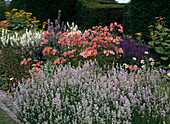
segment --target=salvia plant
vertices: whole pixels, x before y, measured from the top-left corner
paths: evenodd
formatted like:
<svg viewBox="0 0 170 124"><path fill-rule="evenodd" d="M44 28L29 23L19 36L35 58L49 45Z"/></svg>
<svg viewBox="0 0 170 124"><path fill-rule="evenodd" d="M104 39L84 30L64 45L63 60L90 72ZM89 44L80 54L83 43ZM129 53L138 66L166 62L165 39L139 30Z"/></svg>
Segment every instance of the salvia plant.
<svg viewBox="0 0 170 124"><path fill-rule="evenodd" d="M152 58L152 54L151 54L147 44L144 42L145 43L140 43L142 42L138 40L134 40L129 38L124 39L126 38L121 37L122 39L122 40L119 45L120 49L121 47L123 51L123 55L122 55L119 60L119 64L134 65L135 65L138 67L136 68L141 67L147 66L147 70L148 69L148 65L149 66L147 62L149 61L152 62L155 60ZM151 64L150 62L149 64Z"/></svg>
<svg viewBox="0 0 170 124"><path fill-rule="evenodd" d="M169 101L169 87L166 86L168 78L164 69L148 71L144 72L143 70L139 69L137 73L128 73L121 66L119 70L113 67L112 69L108 70L107 74L102 75L102 68L99 67L96 61L92 62L91 60L86 62L81 67L80 65L76 68L71 66L71 64L65 66L61 65L54 67L50 67L50 68L46 65L44 65L43 70L33 71L31 80L24 79L22 84L19 84L14 96L14 109L16 113L19 120L23 123L55 123L60 124L75 123L85 123L94 124L98 123L105 124L107 123L136 124L140 123L145 124L161 124L168 123L169 109L170 102ZM40 78L35 80L33 74L35 71Z"/></svg>

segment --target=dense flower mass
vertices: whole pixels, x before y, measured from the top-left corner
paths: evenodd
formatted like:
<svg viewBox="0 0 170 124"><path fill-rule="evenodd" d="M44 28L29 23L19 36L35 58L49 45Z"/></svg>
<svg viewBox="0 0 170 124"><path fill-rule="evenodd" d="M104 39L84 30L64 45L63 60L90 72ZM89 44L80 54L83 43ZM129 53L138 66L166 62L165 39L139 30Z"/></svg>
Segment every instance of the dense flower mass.
<svg viewBox="0 0 170 124"><path fill-rule="evenodd" d="M24 80L24 83L19 85L17 92L16 91L14 99L15 110L19 119L24 123L41 123L43 122L60 123L129 123L135 122L143 123L147 122L150 123L154 123L158 122L165 123L168 116L170 102L169 101L169 88L166 89L160 86L167 83L168 78L164 70L160 70L144 71L139 69L137 73L132 72L128 75L127 71L120 67L120 70L113 68L104 75L101 73L102 69L92 61L88 61L81 67L74 68L70 65L64 66L60 65L55 68L48 68L46 65L41 72L37 72L32 75L33 78L28 80ZM134 65L133 68L137 68ZM160 78L163 76L164 74L164 78ZM60 59L55 61L60 61Z"/></svg>
<svg viewBox="0 0 170 124"><path fill-rule="evenodd" d="M123 34L123 27L116 22L112 23L108 26L95 26L84 31L80 31L77 25L67 23L67 27L60 20L60 9L57 21L55 19L55 24L48 19L48 23L44 22L42 26L44 30L46 24L48 24L48 31L41 30L37 31L35 26L40 22L34 16L31 18L32 13L25 12L21 10L14 9L10 12L5 12L7 20L0 22L0 31L3 31L0 35L0 80L4 80L5 84L1 83L0 88L7 90L5 86L9 86L8 91L14 85L14 107L13 109L21 123L47 123L66 124L70 123L77 124L77 123L84 124L105 124L109 123L118 124L116 123L125 124L155 124L159 123L164 124L169 122L169 93L169 89L170 71L168 48L169 43L168 41L169 37L167 28L157 24L156 31L153 31L154 25L148 26L152 30L151 35L152 40L146 45L147 41L141 41L142 32L134 34L138 37L136 40L132 39L132 35ZM150 50L151 46L161 55L160 58L156 58L154 52L152 54ZM163 22L163 18L158 17L159 21ZM154 48L154 44L159 46ZM162 46L157 43L160 41ZM163 29L166 33L162 33ZM162 70L163 66L166 70ZM160 61L161 58L164 62Z"/></svg>

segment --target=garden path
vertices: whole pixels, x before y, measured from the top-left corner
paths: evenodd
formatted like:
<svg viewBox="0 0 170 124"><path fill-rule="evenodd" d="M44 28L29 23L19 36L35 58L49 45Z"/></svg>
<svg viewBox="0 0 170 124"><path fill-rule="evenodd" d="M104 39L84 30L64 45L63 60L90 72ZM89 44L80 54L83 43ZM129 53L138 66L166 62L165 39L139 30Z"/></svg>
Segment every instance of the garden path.
<svg viewBox="0 0 170 124"><path fill-rule="evenodd" d="M0 123L7 124L7 121L11 123L9 124L15 124L19 123L19 121L16 116L14 112L9 109L12 108L13 108L13 102L12 104L13 99L12 96L11 96L4 91L0 90Z"/></svg>

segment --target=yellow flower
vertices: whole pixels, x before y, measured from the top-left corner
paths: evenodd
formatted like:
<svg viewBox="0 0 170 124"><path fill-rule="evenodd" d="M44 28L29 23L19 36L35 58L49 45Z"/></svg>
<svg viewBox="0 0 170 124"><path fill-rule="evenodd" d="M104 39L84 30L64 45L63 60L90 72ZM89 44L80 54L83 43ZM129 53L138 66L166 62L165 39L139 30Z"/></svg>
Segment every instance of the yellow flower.
<svg viewBox="0 0 170 124"><path fill-rule="evenodd" d="M160 20L163 20L163 18L160 18Z"/></svg>
<svg viewBox="0 0 170 124"><path fill-rule="evenodd" d="M155 17L155 19L158 19L160 17Z"/></svg>
<svg viewBox="0 0 170 124"><path fill-rule="evenodd" d="M12 16L11 15L11 13L9 12L5 12L5 16L8 17Z"/></svg>
<svg viewBox="0 0 170 124"><path fill-rule="evenodd" d="M132 38L132 36L129 36L129 38Z"/></svg>
<svg viewBox="0 0 170 124"><path fill-rule="evenodd" d="M11 12L16 11L18 10L14 8L13 8Z"/></svg>
<svg viewBox="0 0 170 124"><path fill-rule="evenodd" d="M8 24L8 20L2 20L4 21L0 21L6 24L7 22Z"/></svg>
<svg viewBox="0 0 170 124"><path fill-rule="evenodd" d="M135 33L135 35L141 36L142 34L142 32L138 33Z"/></svg>
<svg viewBox="0 0 170 124"><path fill-rule="evenodd" d="M170 64L168 66L170 69Z"/></svg>
<svg viewBox="0 0 170 124"><path fill-rule="evenodd" d="M34 20L36 21L31 21L31 23L37 23L41 21L38 20Z"/></svg>
<svg viewBox="0 0 170 124"><path fill-rule="evenodd" d="M154 41L157 37L156 38L157 34L156 32L155 35L152 36L152 38Z"/></svg>
<svg viewBox="0 0 170 124"><path fill-rule="evenodd" d="M32 15L32 13L28 13L30 12L26 13L28 15Z"/></svg>
<svg viewBox="0 0 170 124"><path fill-rule="evenodd" d="M153 26L154 25L151 25L147 27L149 27L149 28Z"/></svg>
<svg viewBox="0 0 170 124"><path fill-rule="evenodd" d="M170 71L167 75L170 77Z"/></svg>
<svg viewBox="0 0 170 124"><path fill-rule="evenodd" d="M35 21L37 19L34 15L33 18Z"/></svg>
<svg viewBox="0 0 170 124"><path fill-rule="evenodd" d="M25 11L23 10L19 10L20 13L23 13Z"/></svg>

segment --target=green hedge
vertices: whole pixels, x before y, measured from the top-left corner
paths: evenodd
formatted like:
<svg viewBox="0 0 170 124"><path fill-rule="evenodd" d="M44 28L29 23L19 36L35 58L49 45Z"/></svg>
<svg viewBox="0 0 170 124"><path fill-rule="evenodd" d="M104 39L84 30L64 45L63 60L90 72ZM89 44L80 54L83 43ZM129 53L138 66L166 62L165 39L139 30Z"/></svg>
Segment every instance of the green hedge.
<svg viewBox="0 0 170 124"><path fill-rule="evenodd" d="M79 0L77 4L76 11L77 9L77 17L76 24L80 25L78 26L84 29L91 28L92 26L101 25L103 26L108 25L113 22L117 22L122 24L123 22L124 5L116 4L101 4L100 2L84 0Z"/></svg>
<svg viewBox="0 0 170 124"><path fill-rule="evenodd" d="M131 32L134 38L135 36L134 34L138 32L142 32L142 39L144 39L147 43L150 39L146 36L149 35L148 26L152 24L154 24L155 18L161 16L161 17L165 17L167 21L166 26L168 28L170 28L170 22L169 7L170 5L169 0L139 0L131 0L130 7L130 16Z"/></svg>
<svg viewBox="0 0 170 124"><path fill-rule="evenodd" d="M0 21L5 20L6 20L4 12L5 13L7 10L8 12L8 5L6 4L2 4L4 5L0 5Z"/></svg>
<svg viewBox="0 0 170 124"><path fill-rule="evenodd" d="M42 22L47 22L48 19L50 19L54 22L55 18L56 20L58 16L58 10L61 10L61 19L66 22L67 21L73 22L75 19L75 12L76 14L74 7L75 9L76 1L78 0L13 0L10 5L10 9L12 10L12 8L22 9L28 12L34 13L33 14L33 16L35 16Z"/></svg>

